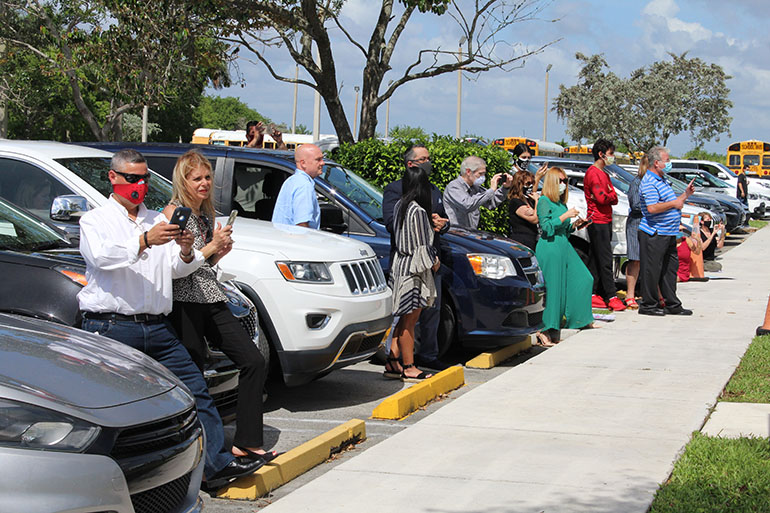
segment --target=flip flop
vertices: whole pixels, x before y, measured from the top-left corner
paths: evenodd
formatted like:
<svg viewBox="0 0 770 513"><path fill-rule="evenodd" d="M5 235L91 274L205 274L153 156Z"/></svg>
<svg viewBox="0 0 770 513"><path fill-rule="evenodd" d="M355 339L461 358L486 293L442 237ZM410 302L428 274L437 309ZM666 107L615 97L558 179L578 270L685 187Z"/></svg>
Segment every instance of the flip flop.
<svg viewBox="0 0 770 513"><path fill-rule="evenodd" d="M535 345L542 347L552 347L556 345L556 343L552 342L549 337L547 337L543 332L538 332L536 335Z"/></svg>

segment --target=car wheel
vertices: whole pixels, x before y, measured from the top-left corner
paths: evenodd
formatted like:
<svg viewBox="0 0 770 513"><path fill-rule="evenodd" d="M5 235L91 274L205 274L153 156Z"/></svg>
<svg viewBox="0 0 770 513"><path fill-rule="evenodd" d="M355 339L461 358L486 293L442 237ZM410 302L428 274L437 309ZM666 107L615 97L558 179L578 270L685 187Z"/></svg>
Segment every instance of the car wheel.
<svg viewBox="0 0 770 513"><path fill-rule="evenodd" d="M438 332L438 357L440 358L447 353L454 344L457 337L457 327L456 316L450 300L443 300L441 305L440 318Z"/></svg>

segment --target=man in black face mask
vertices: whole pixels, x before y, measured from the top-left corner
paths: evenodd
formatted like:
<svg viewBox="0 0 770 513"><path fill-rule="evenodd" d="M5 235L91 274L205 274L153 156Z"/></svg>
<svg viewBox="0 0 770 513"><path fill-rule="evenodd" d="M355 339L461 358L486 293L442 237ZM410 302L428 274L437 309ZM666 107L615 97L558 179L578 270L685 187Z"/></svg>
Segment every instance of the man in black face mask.
<svg viewBox="0 0 770 513"><path fill-rule="evenodd" d="M415 363L419 366L441 371L449 366L438 359L438 342L437 338L440 316L441 294L441 278L440 270L434 276L437 293L436 300L433 307L423 309L419 317L420 337L420 349L415 355ZM391 235L391 263L396 246L395 241L394 216L395 205L402 196L402 180L398 180L386 186L383 193L383 218L386 226ZM435 185L431 184L432 206L432 221L435 234L433 243L441 260L440 243L440 235L449 230L450 223L444 207L441 193ZM407 168L414 167L420 168L430 176L432 169L429 152L425 146L417 144L409 148L404 155L404 161Z"/></svg>

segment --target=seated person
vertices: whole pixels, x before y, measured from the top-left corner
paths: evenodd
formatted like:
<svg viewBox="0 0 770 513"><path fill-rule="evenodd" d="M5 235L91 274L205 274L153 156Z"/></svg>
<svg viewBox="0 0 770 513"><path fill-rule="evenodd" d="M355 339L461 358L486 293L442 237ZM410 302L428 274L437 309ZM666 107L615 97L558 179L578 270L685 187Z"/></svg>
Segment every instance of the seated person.
<svg viewBox="0 0 770 513"><path fill-rule="evenodd" d="M46 211L50 210L52 201L51 188L50 183L45 180L41 181L33 179L28 179L21 182L18 186L15 197L15 203L19 206L29 210Z"/></svg>
<svg viewBox="0 0 770 513"><path fill-rule="evenodd" d="M692 231L688 226L680 225L680 232L677 241L677 251L679 259L679 266L677 274L677 282L696 281L708 281L708 278L704 278L703 271L702 244L698 236L693 236Z"/></svg>
<svg viewBox="0 0 770 513"><path fill-rule="evenodd" d="M723 248L726 231L724 224L720 222L715 224L710 212L702 212L700 215L700 236L703 246L703 253L704 267L705 271L714 272L721 271L722 265L715 261L716 257L715 250Z"/></svg>

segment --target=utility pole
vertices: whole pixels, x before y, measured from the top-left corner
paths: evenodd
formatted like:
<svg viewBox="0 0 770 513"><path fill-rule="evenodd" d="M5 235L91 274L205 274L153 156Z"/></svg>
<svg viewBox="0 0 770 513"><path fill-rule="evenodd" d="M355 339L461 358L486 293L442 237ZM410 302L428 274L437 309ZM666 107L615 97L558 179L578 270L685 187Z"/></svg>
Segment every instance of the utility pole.
<svg viewBox="0 0 770 513"><path fill-rule="evenodd" d="M358 140L357 131L358 108L359 96L360 86L354 86L355 96L354 116L354 120L353 135L355 140Z"/></svg>
<svg viewBox="0 0 770 513"><path fill-rule="evenodd" d="M548 88L549 72L553 65L549 64L548 65L545 72L545 93L544 110L543 129L542 140L545 141L547 140L546 135L547 137L547 126L548 104Z"/></svg>
<svg viewBox="0 0 770 513"><path fill-rule="evenodd" d="M298 88L298 82L297 84L298 77L298 72L299 66L295 64L295 72L294 95L293 107L292 122L292 128L291 132L292 134L296 133L296 120L297 110Z"/></svg>
<svg viewBox="0 0 770 513"><path fill-rule="evenodd" d="M456 125L456 138L460 139L461 131L461 107L462 85L462 69L458 69L457 82L457 102ZM466 38L464 35L459 41L458 62L462 61L463 56L462 45L466 42Z"/></svg>
<svg viewBox="0 0 770 513"><path fill-rule="evenodd" d="M320 94L317 89L314 96L313 127L313 137L314 143L320 139L320 107L321 99ZM320 68L320 57L318 48L315 46L313 47L314 59L318 67Z"/></svg>

